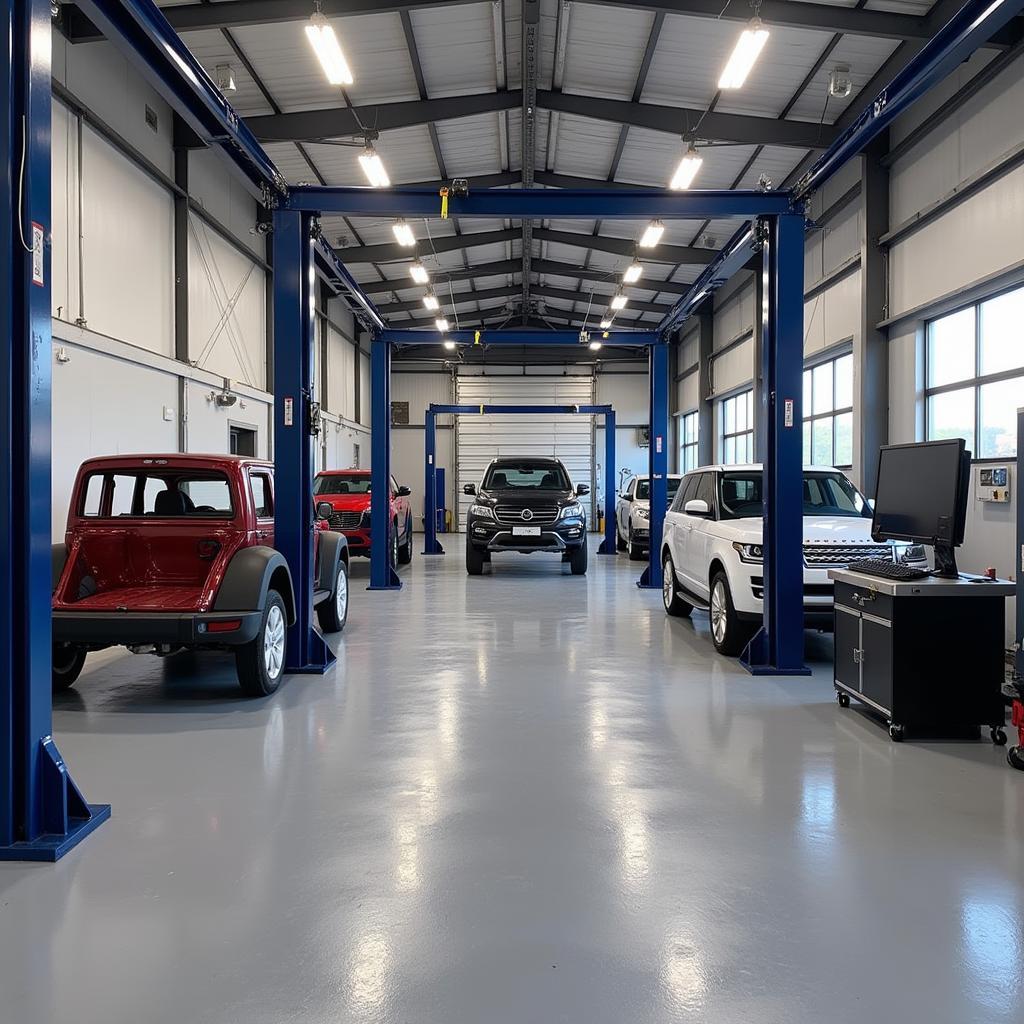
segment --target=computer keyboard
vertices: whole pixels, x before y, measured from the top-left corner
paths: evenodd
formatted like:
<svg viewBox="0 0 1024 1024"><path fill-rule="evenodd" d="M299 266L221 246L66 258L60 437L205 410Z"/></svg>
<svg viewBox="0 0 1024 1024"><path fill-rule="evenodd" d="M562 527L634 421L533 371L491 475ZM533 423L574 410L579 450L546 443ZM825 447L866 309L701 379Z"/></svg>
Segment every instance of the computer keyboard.
<svg viewBox="0 0 1024 1024"><path fill-rule="evenodd" d="M897 581L910 581L925 578L931 575L930 571L914 567L901 562L895 562L882 559L870 558L850 562L847 566L848 570L881 577Z"/></svg>

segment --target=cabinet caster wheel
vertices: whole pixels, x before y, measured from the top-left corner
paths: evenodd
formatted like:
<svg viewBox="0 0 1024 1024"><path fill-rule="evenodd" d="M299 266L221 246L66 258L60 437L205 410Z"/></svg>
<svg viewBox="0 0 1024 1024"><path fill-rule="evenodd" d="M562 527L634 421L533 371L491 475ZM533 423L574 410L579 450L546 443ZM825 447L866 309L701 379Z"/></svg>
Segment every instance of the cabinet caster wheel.
<svg viewBox="0 0 1024 1024"><path fill-rule="evenodd" d="M890 739L894 742L901 742L904 740L905 732L905 728L902 724L892 723L889 726L889 733Z"/></svg>
<svg viewBox="0 0 1024 1024"><path fill-rule="evenodd" d="M1013 746L1008 749L1006 757L1009 765L1013 768L1024 772L1024 749L1020 746Z"/></svg>
<svg viewBox="0 0 1024 1024"><path fill-rule="evenodd" d="M851 702L849 695L841 691L837 691L836 698L839 707L844 708L848 708Z"/></svg>
<svg viewBox="0 0 1024 1024"><path fill-rule="evenodd" d="M990 730L990 739L993 744L999 746L1005 746L1007 742L1007 736L1004 729L1001 727L992 727Z"/></svg>

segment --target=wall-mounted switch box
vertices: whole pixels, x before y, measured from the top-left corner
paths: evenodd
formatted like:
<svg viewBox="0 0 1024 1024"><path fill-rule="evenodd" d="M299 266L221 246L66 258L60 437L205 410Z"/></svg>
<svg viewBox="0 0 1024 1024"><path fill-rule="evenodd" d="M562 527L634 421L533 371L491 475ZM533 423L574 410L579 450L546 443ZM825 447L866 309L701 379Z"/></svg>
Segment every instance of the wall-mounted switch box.
<svg viewBox="0 0 1024 1024"><path fill-rule="evenodd" d="M1010 466L989 466L987 467L977 467L976 495L979 502L1009 503L1010 499Z"/></svg>

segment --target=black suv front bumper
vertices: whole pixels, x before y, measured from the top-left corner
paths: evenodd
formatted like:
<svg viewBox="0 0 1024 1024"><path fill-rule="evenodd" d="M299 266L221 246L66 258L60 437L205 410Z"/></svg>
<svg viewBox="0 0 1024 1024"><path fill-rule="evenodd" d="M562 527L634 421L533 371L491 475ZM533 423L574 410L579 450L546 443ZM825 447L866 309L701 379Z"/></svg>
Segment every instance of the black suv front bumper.
<svg viewBox="0 0 1024 1024"><path fill-rule="evenodd" d="M561 553L579 548L586 543L586 520L579 517L566 518L553 524L540 526L538 535L530 536L518 535L513 532L515 527L485 517L471 516L467 523L467 540L476 548L490 552L508 552L531 553L535 551L557 552Z"/></svg>

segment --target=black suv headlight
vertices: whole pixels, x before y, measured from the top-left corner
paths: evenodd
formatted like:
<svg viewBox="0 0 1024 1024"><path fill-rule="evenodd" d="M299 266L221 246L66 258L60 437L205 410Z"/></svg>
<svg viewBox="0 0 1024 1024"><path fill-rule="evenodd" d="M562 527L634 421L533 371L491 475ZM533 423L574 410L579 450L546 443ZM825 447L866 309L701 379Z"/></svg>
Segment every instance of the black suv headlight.
<svg viewBox="0 0 1024 1024"><path fill-rule="evenodd" d="M477 516L483 518L488 518L493 520L495 518L493 510L490 506L473 503L469 507L468 512L470 516Z"/></svg>
<svg viewBox="0 0 1024 1024"><path fill-rule="evenodd" d="M581 518L584 514L583 506L578 501L562 508L559 515L559 519L564 519L576 517Z"/></svg>

